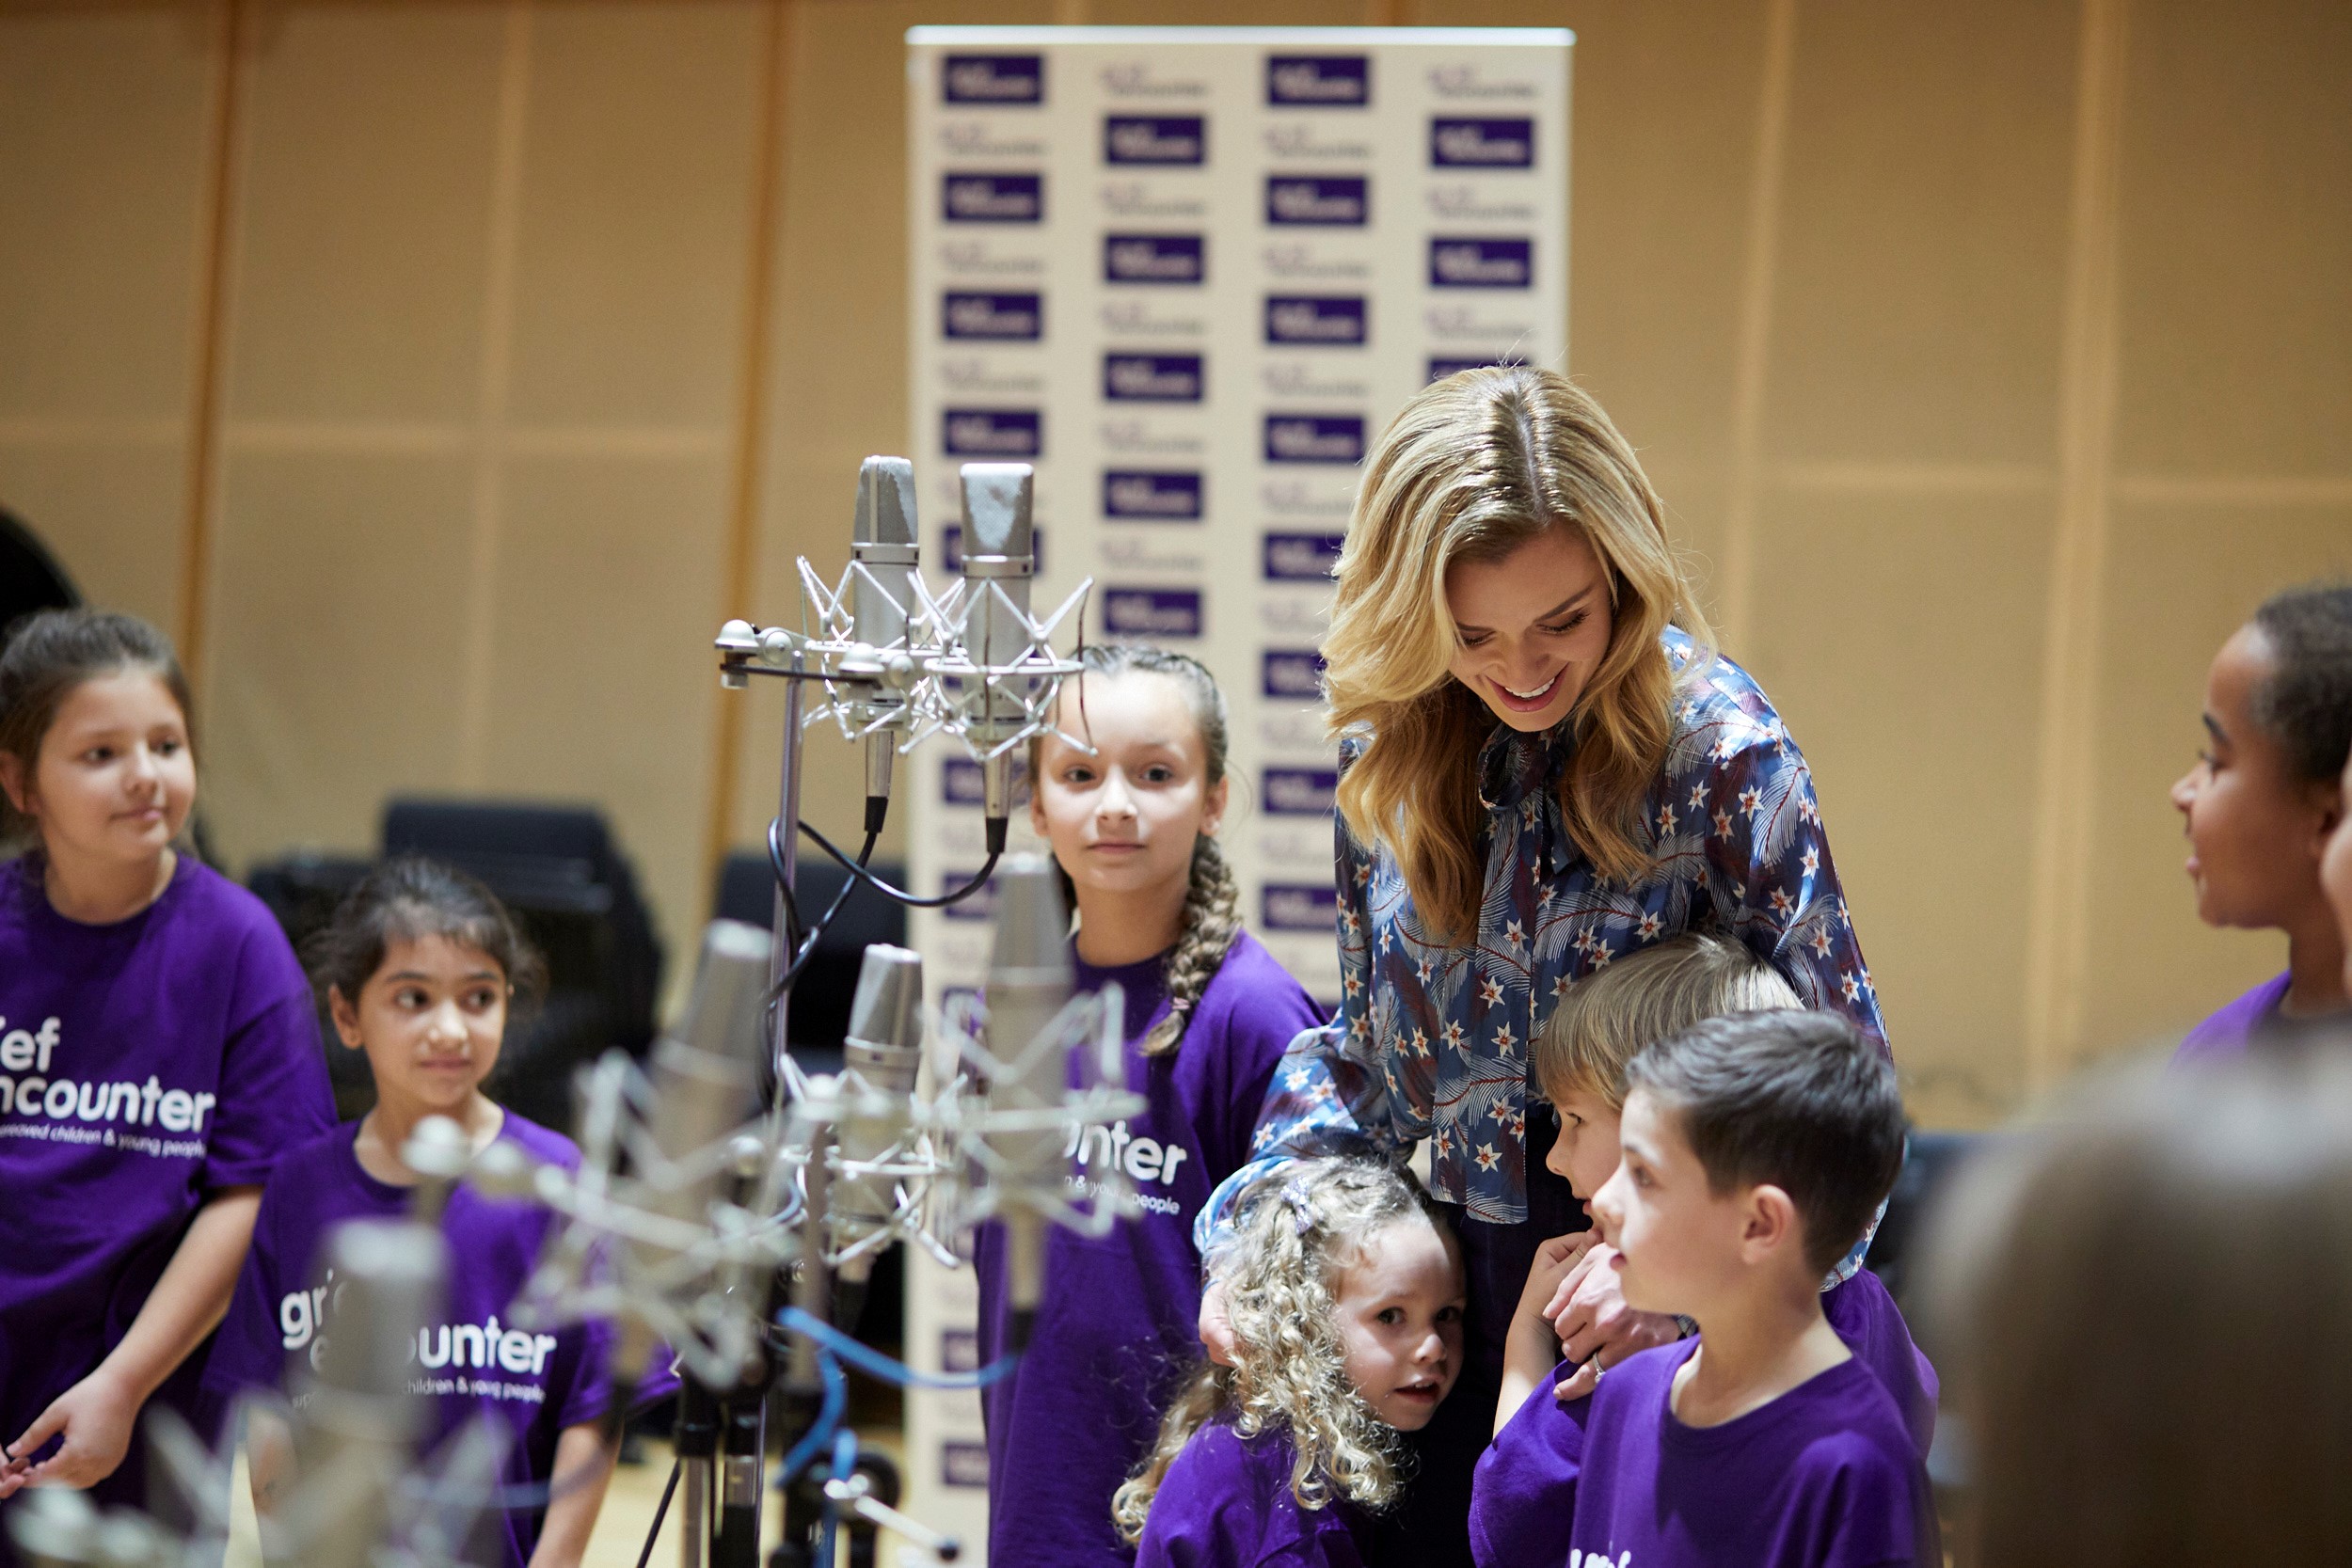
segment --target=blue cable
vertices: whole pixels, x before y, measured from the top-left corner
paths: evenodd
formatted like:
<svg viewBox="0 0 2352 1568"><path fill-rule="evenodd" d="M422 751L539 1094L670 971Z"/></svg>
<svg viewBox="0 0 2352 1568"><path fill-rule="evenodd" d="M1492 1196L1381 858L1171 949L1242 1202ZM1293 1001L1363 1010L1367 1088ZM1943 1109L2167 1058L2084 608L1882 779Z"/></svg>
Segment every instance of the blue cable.
<svg viewBox="0 0 2352 1568"><path fill-rule="evenodd" d="M841 1524L841 1504L828 1492L825 1497L819 1544L813 1568L832 1568L835 1540ZM858 1446L857 1436L853 1430L842 1429L834 1439L831 1464L831 1480L847 1481L854 1473Z"/></svg>
<svg viewBox="0 0 2352 1568"><path fill-rule="evenodd" d="M818 1361L824 1386L820 1411L810 1430L784 1457L779 1467L777 1485L780 1490L789 1484L833 1438L847 1405L847 1378L836 1362L820 1348Z"/></svg>
<svg viewBox="0 0 2352 1568"><path fill-rule="evenodd" d="M1009 1375L1018 1364L1019 1353L1009 1353L987 1366L967 1373L931 1373L920 1371L866 1346L838 1329L798 1307L786 1307L778 1315L779 1325L815 1339L820 1348L869 1375L900 1386L946 1389L981 1388Z"/></svg>

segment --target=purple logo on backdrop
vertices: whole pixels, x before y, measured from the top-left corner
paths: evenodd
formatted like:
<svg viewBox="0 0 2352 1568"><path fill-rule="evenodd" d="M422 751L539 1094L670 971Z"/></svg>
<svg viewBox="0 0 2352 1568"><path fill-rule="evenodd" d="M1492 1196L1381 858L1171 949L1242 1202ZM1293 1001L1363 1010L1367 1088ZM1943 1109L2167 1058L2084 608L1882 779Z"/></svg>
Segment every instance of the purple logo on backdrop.
<svg viewBox="0 0 2352 1568"><path fill-rule="evenodd" d="M1366 438L1365 420L1359 416L1270 414L1264 421L1264 457L1269 463L1353 465L1363 459Z"/></svg>
<svg viewBox="0 0 2352 1568"><path fill-rule="evenodd" d="M944 176L941 217L950 223L1035 224L1043 220L1042 175L1031 173L986 173L956 172Z"/></svg>
<svg viewBox="0 0 2352 1568"><path fill-rule="evenodd" d="M1269 768L1263 770L1261 794L1263 810L1272 815L1299 816L1325 816L1333 810L1338 773L1331 769Z"/></svg>
<svg viewBox="0 0 2352 1568"><path fill-rule="evenodd" d="M1428 282L1434 288L1528 289L1533 283L1532 240L1518 238L1438 237L1430 241Z"/></svg>
<svg viewBox="0 0 2352 1568"><path fill-rule="evenodd" d="M1430 160L1435 167L1533 167L1534 160L1534 121L1529 118L1488 119L1436 117L1431 119Z"/></svg>
<svg viewBox="0 0 2352 1568"><path fill-rule="evenodd" d="M1369 180L1359 176L1273 176L1267 178L1265 191L1265 220L1271 226L1362 227L1369 221Z"/></svg>
<svg viewBox="0 0 2352 1568"><path fill-rule="evenodd" d="M949 103L974 105L1001 104L1039 104L1044 101L1044 58L1039 55L951 55L945 57L942 74L944 101Z"/></svg>
<svg viewBox="0 0 2352 1568"><path fill-rule="evenodd" d="M1196 471L1152 470L1108 470L1104 473L1102 501L1104 516L1113 519L1193 523L1203 516L1202 475Z"/></svg>
<svg viewBox="0 0 2352 1568"><path fill-rule="evenodd" d="M966 1372L977 1370L980 1365L977 1330L946 1329L941 1334L940 1355L940 1370L948 1372Z"/></svg>
<svg viewBox="0 0 2352 1568"><path fill-rule="evenodd" d="M1104 238L1104 278L1110 283L1177 285L1199 284L1205 278L1205 238L1198 234L1150 234L1110 233Z"/></svg>
<svg viewBox="0 0 2352 1568"><path fill-rule="evenodd" d="M1268 930L1331 932L1336 929L1337 899L1331 886L1267 883L1262 889L1262 926Z"/></svg>
<svg viewBox="0 0 2352 1568"><path fill-rule="evenodd" d="M1370 103L1370 58L1363 55L1271 55L1266 62L1266 103L1278 106L1359 107Z"/></svg>
<svg viewBox="0 0 2352 1568"><path fill-rule="evenodd" d="M982 764L968 758L953 757L945 762L942 776L942 798L945 804L951 806L981 807L986 803ZM1013 780L1013 797L1015 803L1025 803L1027 790L1025 760L1016 754Z"/></svg>
<svg viewBox="0 0 2352 1568"><path fill-rule="evenodd" d="M1041 455L1041 410L1027 409L950 408L943 410L943 448L948 455L988 458L1028 458Z"/></svg>
<svg viewBox="0 0 2352 1568"><path fill-rule="evenodd" d="M954 903L943 907L942 912L946 919L977 922L992 919L995 911L999 882L993 879L975 893ZM938 892L944 894L964 887L976 874L971 870L950 870L942 873Z"/></svg>
<svg viewBox="0 0 2352 1568"><path fill-rule="evenodd" d="M1104 595L1105 630L1112 636L1197 638L1202 635L1204 621L1203 595L1197 590L1132 589L1105 588Z"/></svg>
<svg viewBox="0 0 2352 1568"><path fill-rule="evenodd" d="M1153 355L1110 353L1104 357L1103 394L1107 401L1196 403L1203 400L1205 385L1204 359L1200 355Z"/></svg>
<svg viewBox="0 0 2352 1568"><path fill-rule="evenodd" d="M1269 698L1320 700L1324 662L1317 649L1269 649L1263 653L1262 689L1263 695Z"/></svg>
<svg viewBox="0 0 2352 1568"><path fill-rule="evenodd" d="M1504 364L1504 360L1499 356L1490 356L1483 357L1433 357L1428 360L1427 380L1433 383L1463 371Z"/></svg>
<svg viewBox="0 0 2352 1568"><path fill-rule="evenodd" d="M1043 337L1043 296L1035 293L1000 293L950 291L943 296L942 333L948 340L1038 341Z"/></svg>
<svg viewBox="0 0 2352 1568"><path fill-rule="evenodd" d="M1360 346L1368 341L1368 301L1360 295L1269 295L1265 301L1264 334L1267 344Z"/></svg>
<svg viewBox="0 0 2352 1568"><path fill-rule="evenodd" d="M988 1451L985 1443L963 1441L946 1441L940 1445L941 1483L945 1486L962 1488L985 1488L988 1482Z"/></svg>
<svg viewBox="0 0 2352 1568"><path fill-rule="evenodd" d="M1280 532L1263 535L1263 576L1269 581L1327 581L1337 563L1345 535L1338 533Z"/></svg>
<svg viewBox="0 0 2352 1568"><path fill-rule="evenodd" d="M945 529L943 542L943 570L950 576L960 576L964 568L961 546L962 530L961 524L951 524ZM1032 525L1031 554L1035 571L1044 571L1044 530Z"/></svg>
<svg viewBox="0 0 2352 1568"><path fill-rule="evenodd" d="M1106 165L1200 166L1206 163L1206 120L1200 117L1108 116L1104 119L1104 154Z"/></svg>

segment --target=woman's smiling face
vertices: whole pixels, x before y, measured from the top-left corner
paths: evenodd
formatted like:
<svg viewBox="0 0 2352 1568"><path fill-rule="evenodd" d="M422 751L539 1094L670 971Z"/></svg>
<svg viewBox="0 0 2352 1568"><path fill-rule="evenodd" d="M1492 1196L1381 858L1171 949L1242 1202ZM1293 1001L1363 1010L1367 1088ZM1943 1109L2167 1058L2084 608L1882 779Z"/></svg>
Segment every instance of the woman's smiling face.
<svg viewBox="0 0 2352 1568"><path fill-rule="evenodd" d="M1609 649L1613 626L1607 569L1579 529L1554 525L1495 561L1454 561L1445 571L1445 598L1457 638L1449 672L1478 695L1505 724L1530 734L1548 730L1567 715Z"/></svg>

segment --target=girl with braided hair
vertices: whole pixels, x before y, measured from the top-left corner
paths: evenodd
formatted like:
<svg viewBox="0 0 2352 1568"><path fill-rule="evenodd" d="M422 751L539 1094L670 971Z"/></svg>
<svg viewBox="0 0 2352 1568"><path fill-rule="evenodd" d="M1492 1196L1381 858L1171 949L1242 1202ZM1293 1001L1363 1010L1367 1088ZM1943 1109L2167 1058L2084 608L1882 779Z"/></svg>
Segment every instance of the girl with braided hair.
<svg viewBox="0 0 2352 1568"><path fill-rule="evenodd" d="M1198 1354L1200 1261L1192 1223L1214 1188L1250 1159L1252 1128L1284 1048L1320 1018L1305 990L1240 926L1235 884L1214 838L1228 800L1226 705L1207 670L1187 657L1139 644L1089 646L1079 676L1064 684L1054 735L1030 748L1031 823L1051 847L1077 918L1072 954L1082 991L1116 981L1125 997L1125 1079L1148 1109L1071 1148L1073 1180L1084 1189L1115 1163L1136 1188L1144 1212L1098 1240L1057 1229L1048 1239L1047 1292L1018 1371L985 1390L993 1560L1030 1568L1125 1568L1135 1551L1112 1526L1112 1495L1150 1449L1162 1409ZM1003 1233L992 1225L977 1240L981 1358L994 1362L1009 1337Z"/></svg>
<svg viewBox="0 0 2352 1568"><path fill-rule="evenodd" d="M1234 1338L1230 1364L1203 1363L1166 1415L1156 1446L1114 1502L1120 1532L1139 1544L1139 1568L1347 1568L1363 1560L1366 1517L1397 1498L1402 1455L1397 1434L1424 1427L1452 1388L1462 1364L1463 1273L1459 1246L1419 1185L1376 1158L1324 1158L1304 1161L1253 1182L1237 1203L1237 1218L1216 1259Z"/></svg>

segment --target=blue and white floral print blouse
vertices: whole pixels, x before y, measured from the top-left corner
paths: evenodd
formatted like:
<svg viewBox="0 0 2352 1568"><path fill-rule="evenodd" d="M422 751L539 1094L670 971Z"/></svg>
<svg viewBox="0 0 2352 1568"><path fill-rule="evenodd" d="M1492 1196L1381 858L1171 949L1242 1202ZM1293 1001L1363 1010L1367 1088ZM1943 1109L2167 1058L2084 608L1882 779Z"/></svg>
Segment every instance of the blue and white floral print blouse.
<svg viewBox="0 0 2352 1568"><path fill-rule="evenodd" d="M1807 1004L1842 1011L1885 1050L1884 1022L1851 927L1805 762L1763 692L1744 671L1719 656L1681 685L1669 754L1646 805L1651 863L1630 884L1606 881L1567 836L1553 787L1570 744L1563 726L1537 736L1498 725L1477 759L1490 820L1485 895L1474 946L1447 946L1423 936L1399 864L1338 825L1339 933L1343 996L1334 1022L1295 1037L1277 1071L1252 1139L1261 1155L1222 1182L1195 1223L1204 1251L1244 1186L1319 1135L1356 1132L1395 1153L1431 1138L1431 1191L1482 1221L1512 1225L1527 1218L1524 1133L1529 1099L1528 1043L1574 983L1619 957L1702 924L1740 941L1782 973ZM1672 627L1662 641L1677 672L1691 665L1692 639ZM1361 750L1353 741L1343 746L1343 768Z"/></svg>

